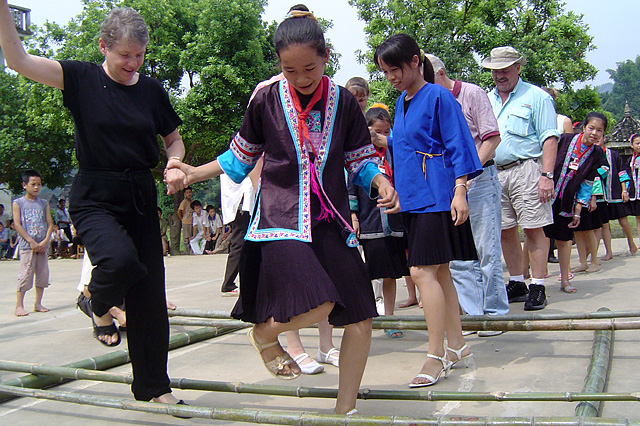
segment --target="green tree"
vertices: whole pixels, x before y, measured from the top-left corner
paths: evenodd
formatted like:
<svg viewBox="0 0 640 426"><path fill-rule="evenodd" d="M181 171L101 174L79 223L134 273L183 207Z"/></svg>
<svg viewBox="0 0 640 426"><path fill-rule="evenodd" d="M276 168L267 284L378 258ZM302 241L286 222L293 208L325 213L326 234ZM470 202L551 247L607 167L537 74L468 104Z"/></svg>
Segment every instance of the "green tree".
<svg viewBox="0 0 640 426"><path fill-rule="evenodd" d="M360 61L367 63L374 80L382 79L372 63L373 50L391 35L402 32L414 37L425 52L432 53L442 58L452 76L486 87L492 86L490 73L479 66L478 59L488 56L493 47L510 45L521 51L529 63L521 69L524 80L540 86L558 85L568 89L573 82L594 78L597 70L585 60L586 52L593 49L592 38L588 33L581 14L564 11L562 1L555 0L349 0L350 4L358 8L359 17L366 22L367 44L370 50L360 54ZM375 99L393 103L382 84L372 84Z"/></svg>
<svg viewBox="0 0 640 426"><path fill-rule="evenodd" d="M608 69L607 71L614 82L612 90L605 98L603 104L603 108L607 111L611 112L618 120L621 119L624 113L625 103L628 101L632 114L636 117L640 116L640 54L634 61L630 59L623 62L618 62L616 70Z"/></svg>

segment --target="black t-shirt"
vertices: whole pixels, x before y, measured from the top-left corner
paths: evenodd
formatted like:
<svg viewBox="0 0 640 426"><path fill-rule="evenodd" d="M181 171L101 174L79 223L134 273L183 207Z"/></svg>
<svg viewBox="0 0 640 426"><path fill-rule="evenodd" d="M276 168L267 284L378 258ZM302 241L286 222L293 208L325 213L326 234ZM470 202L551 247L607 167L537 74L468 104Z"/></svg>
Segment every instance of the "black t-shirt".
<svg viewBox="0 0 640 426"><path fill-rule="evenodd" d="M81 169L116 170L120 171L128 169L137 170L155 167L159 160L159 149L157 135L166 136L175 130L182 122L169 102L169 98L161 83L154 79L141 75L137 83L131 86L121 85L107 76L102 66L91 63L78 61L60 61L63 70L64 82L63 98L64 104L71 112L75 123L75 145L78 162Z"/></svg>

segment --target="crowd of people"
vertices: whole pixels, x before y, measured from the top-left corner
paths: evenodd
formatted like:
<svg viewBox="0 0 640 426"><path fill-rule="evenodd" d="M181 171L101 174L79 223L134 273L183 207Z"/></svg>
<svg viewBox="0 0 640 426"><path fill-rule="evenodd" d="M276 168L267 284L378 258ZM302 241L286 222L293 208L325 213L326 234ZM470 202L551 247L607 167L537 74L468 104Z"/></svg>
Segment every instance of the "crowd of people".
<svg viewBox="0 0 640 426"><path fill-rule="evenodd" d="M640 134L631 137L634 156L624 165L616 151L604 147L608 119L596 111L585 116L577 133L567 126L567 117L556 114L552 95L519 77L527 59L511 46L495 47L481 65L491 71L495 87L488 94L476 85L450 78L442 59L422 51L414 38L396 33L376 47L373 59L378 69L399 93L392 117L387 106L377 103L367 110L370 94L367 80L356 76L343 88L323 74L330 57L321 26L305 5L294 5L274 33L274 46L282 73L256 87L239 130L231 137L229 149L212 162L197 166L183 163L184 145L177 127L182 123L160 83L139 73L149 37L145 21L131 8L116 8L108 14L100 30L99 48L105 59L102 64L44 59L24 52L5 0L0 0L0 44L9 66L27 78L62 90L64 103L74 117L79 170L71 191L69 212L61 199L52 218L48 202L38 196L43 180L35 170L23 174L24 196L13 201L13 223L0 223L0 255L16 247L21 261L15 315L25 317L24 295L36 283L34 311L46 312L41 299L49 283L47 257L50 248L60 257L83 246L87 253L78 305L91 319L95 338L109 347L121 343L114 319L126 327L134 380L131 389L138 400L185 404L172 395L167 374L168 328L163 256L169 253L167 222L157 204L155 183L150 171L160 160L156 136L160 135L168 158L164 178L169 193L183 192L184 198L177 210L185 253L199 255L229 252L221 293L238 297L231 316L255 324L247 334L270 375L286 380L323 371L320 362L340 367L336 413L353 415L369 351L373 318L377 316L376 293L384 300L384 315L395 313L396 280L405 277L410 297L401 306L421 305L429 331L427 355L409 387L433 386L459 362L467 363L472 354L461 328L460 314L505 315L511 302L524 302L523 310L539 310L547 307L547 265L552 237L558 250L560 290L570 294L579 290L570 283L573 273L598 271L597 248L601 237L607 250L603 260L611 259L609 221L619 219L633 255L637 250L627 216L640 216L639 179ZM221 211L193 199L192 183L221 176ZM297 330L318 322L321 336L315 361L305 352ZM332 344L332 325L345 327L340 349ZM578 245L580 265L572 271L569 262L573 239ZM402 338L401 330L387 329L387 337ZM279 334L286 333L287 351L279 344ZM503 280L502 257L509 273L507 283ZM371 280L382 280L375 292ZM487 338L502 332L482 332Z"/></svg>

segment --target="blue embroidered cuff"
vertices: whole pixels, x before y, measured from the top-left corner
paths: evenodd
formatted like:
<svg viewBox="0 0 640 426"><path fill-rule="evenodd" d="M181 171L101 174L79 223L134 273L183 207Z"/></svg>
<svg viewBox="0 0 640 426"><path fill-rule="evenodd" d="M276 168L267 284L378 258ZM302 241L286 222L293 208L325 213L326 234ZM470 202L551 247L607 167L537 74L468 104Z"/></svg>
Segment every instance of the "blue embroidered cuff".
<svg viewBox="0 0 640 426"><path fill-rule="evenodd" d="M217 157L218 162L224 173L228 175L234 183L241 183L244 179L254 167L253 165L248 165L241 162L237 159L231 150L224 151L224 153Z"/></svg>

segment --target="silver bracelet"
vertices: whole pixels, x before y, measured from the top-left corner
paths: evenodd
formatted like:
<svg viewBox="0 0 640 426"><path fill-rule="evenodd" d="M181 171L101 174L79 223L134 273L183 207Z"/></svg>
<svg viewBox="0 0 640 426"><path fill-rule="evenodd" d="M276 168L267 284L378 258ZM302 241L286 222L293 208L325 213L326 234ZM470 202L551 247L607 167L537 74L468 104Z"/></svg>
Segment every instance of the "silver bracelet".
<svg viewBox="0 0 640 426"><path fill-rule="evenodd" d="M466 192L468 192L468 191L467 187L465 183L458 183L460 184L455 184L453 189L454 195L456 190L456 188L461 186L464 187Z"/></svg>

